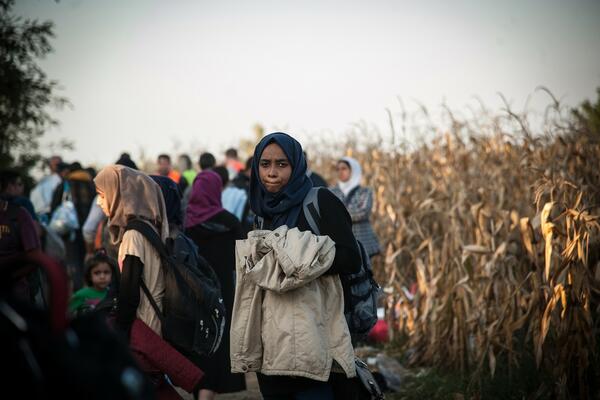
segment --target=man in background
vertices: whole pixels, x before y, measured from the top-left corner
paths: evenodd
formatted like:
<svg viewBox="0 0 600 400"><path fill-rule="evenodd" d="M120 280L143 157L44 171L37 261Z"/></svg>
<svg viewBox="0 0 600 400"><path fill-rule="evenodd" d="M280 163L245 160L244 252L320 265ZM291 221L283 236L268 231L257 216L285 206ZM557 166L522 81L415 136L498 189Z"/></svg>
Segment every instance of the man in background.
<svg viewBox="0 0 600 400"><path fill-rule="evenodd" d="M157 174L159 175L168 177L174 181L179 187L180 193L184 193L188 185L186 179L182 178L181 174L177 170L173 169L170 156L166 154L159 154L157 161L157 167L158 165Z"/></svg>
<svg viewBox="0 0 600 400"><path fill-rule="evenodd" d="M228 170L223 166L218 166L213 169L221 178L223 185L223 189L221 197L223 208L235 215L241 223L248 198L246 191L233 185L229 179Z"/></svg>
<svg viewBox="0 0 600 400"><path fill-rule="evenodd" d="M324 180L322 176L310 169L310 168L307 164L307 170L306 174L311 180L313 184L313 187L326 187L328 186L325 180ZM305 159L306 159L308 165L308 160L306 152L304 152Z"/></svg>
<svg viewBox="0 0 600 400"><path fill-rule="evenodd" d="M197 173L193 168L192 162L190 158L187 154L181 154L178 158L178 168L181 173L186 181L188 187L192 185Z"/></svg>
<svg viewBox="0 0 600 400"><path fill-rule="evenodd" d="M225 166L228 171L230 180L232 180L236 177L239 172L243 170L244 164L239 160L237 150L234 148L228 148L225 153Z"/></svg>
<svg viewBox="0 0 600 400"><path fill-rule="evenodd" d="M50 212L53 194L57 187L57 186L61 184L62 180L68 171L68 164L64 163L60 156L53 156L45 162L50 171L50 173L42 178L39 182L33 189L30 194L30 198L36 213L44 219L48 217Z"/></svg>
<svg viewBox="0 0 600 400"><path fill-rule="evenodd" d="M252 156L247 159L245 164L245 168L241 171L238 174L232 182L234 186L245 191L246 195L246 200L242 214L241 220L244 236L253 228L254 214L250 208L249 196L250 186L250 177L252 168L253 158Z"/></svg>
<svg viewBox="0 0 600 400"><path fill-rule="evenodd" d="M198 163L201 171L209 170L215 167L216 165L216 160L213 154L208 152L205 152L200 155L199 161Z"/></svg>
<svg viewBox="0 0 600 400"><path fill-rule="evenodd" d="M24 183L20 173L15 170L9 169L0 171L0 198L23 208L27 210L33 220L37 223L38 219L32 203L27 197L24 197Z"/></svg>

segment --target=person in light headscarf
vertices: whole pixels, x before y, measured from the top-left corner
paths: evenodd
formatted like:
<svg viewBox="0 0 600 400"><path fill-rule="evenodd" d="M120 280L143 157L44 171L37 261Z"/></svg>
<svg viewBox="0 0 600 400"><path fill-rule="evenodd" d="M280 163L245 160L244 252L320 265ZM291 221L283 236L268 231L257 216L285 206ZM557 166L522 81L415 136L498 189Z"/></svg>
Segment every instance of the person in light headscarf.
<svg viewBox="0 0 600 400"><path fill-rule="evenodd" d="M352 219L352 230L356 239L363 244L368 255L372 257L380 252L380 247L378 239L371 225L370 220L373 204L373 193L371 188L361 186L362 172L361 166L356 159L349 157L344 157L338 161L337 166L338 181L337 185L330 188L335 195L345 204Z"/></svg>
<svg viewBox="0 0 600 400"><path fill-rule="evenodd" d="M110 165L101 170L94 180L96 187L98 204L108 219L108 229L111 243L118 248L118 263L121 273L116 316L116 327L128 337L132 352L144 370L155 384L157 399L181 398L164 376L168 374L172 382L177 384L180 372L193 377L187 385L187 391L196 390L193 385L198 385L202 376L202 372L162 339L161 321L148 296L141 289L142 281L146 286L150 295L161 311L165 289L165 283L159 254L149 241L137 230L126 230L128 223L133 220L140 220L146 223L165 241L169 235L169 222L162 191L159 185L146 174L121 165ZM162 357L155 357L157 349L159 345Z"/></svg>
<svg viewBox="0 0 600 400"><path fill-rule="evenodd" d="M164 293L164 282L161 272L160 257L146 238L140 233L134 230L124 230L131 219L140 219L149 224L159 235L164 242L169 234L167 216L164 199L159 186L147 174L119 165L111 165L100 171L94 181L97 189L98 203L108 218L108 227L111 244L118 247L118 262L122 275L119 297L119 306L116 323L125 332L129 332L132 322L137 316L159 335L161 331L160 321L146 296L140 296L140 280L144 280L157 304L161 306Z"/></svg>

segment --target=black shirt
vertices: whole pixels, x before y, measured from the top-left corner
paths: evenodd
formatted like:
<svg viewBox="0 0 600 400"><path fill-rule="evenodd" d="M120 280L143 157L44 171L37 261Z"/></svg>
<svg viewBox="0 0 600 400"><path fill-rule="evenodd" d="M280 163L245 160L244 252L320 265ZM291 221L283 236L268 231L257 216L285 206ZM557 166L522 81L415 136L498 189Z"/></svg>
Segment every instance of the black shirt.
<svg viewBox="0 0 600 400"><path fill-rule="evenodd" d="M324 179L317 173L313 171L312 171L309 177L311 180L313 184L313 187L326 187L328 186Z"/></svg>

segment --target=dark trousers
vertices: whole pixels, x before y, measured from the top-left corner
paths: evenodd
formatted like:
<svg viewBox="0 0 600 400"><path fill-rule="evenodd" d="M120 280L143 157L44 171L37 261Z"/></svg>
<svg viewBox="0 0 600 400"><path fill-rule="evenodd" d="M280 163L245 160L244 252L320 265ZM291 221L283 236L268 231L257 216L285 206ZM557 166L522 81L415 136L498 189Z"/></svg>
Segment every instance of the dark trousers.
<svg viewBox="0 0 600 400"><path fill-rule="evenodd" d="M302 391L293 394L283 395L263 395L263 400L334 400L333 389L331 385L326 382L321 382L323 383L318 383Z"/></svg>

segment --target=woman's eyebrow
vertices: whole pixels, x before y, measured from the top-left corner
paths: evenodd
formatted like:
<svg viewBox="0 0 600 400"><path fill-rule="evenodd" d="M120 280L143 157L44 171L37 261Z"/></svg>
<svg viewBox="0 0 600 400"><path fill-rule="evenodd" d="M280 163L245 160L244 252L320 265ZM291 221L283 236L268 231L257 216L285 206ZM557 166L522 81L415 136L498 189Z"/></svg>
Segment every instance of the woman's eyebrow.
<svg viewBox="0 0 600 400"><path fill-rule="evenodd" d="M288 163L289 162L287 158L282 158L284 159L275 159L274 162L281 163L279 162L284 162ZM266 158L262 158L261 157L260 162L270 162L273 160Z"/></svg>

